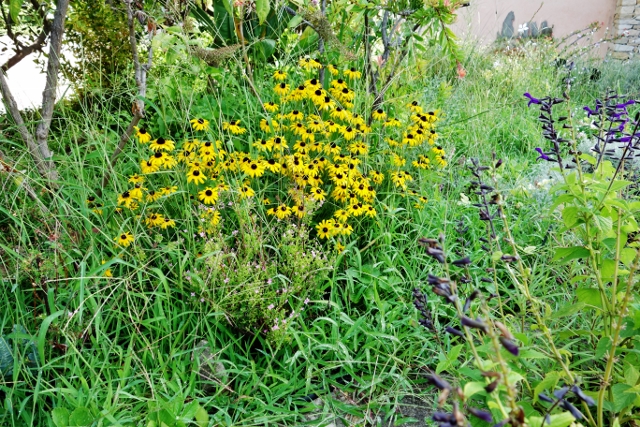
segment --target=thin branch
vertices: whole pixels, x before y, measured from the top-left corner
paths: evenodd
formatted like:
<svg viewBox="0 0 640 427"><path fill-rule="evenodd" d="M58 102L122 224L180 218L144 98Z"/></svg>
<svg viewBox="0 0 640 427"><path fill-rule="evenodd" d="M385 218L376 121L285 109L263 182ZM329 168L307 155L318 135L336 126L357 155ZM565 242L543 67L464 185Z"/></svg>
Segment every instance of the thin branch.
<svg viewBox="0 0 640 427"><path fill-rule="evenodd" d="M129 31L129 39L134 67L134 76L138 92L138 96L134 101L132 107L133 116L124 133L123 133L117 146L110 158L109 163L110 169L114 166L118 157L121 153L129 140L139 122L145 115L145 107L143 99L145 98L146 94L147 73L152 66L153 53L151 40L150 40L147 55L147 63L141 65L139 56L135 30L134 12L131 5L132 0L122 0L127 8L127 15ZM147 30L151 39L155 33L155 23L151 22L147 15ZM109 171L107 169L102 181L102 189L108 184L110 177Z"/></svg>

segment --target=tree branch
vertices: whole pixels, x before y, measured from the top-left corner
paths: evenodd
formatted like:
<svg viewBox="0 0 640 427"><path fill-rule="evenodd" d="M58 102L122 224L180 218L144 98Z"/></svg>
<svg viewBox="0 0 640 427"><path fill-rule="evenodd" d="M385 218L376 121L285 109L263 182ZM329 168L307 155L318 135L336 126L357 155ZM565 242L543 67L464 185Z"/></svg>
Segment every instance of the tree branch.
<svg viewBox="0 0 640 427"><path fill-rule="evenodd" d="M117 146L110 158L108 167L113 168L117 159L130 139L136 126L145 114L145 107L143 99L146 95L146 91L147 73L152 65L153 54L151 39L150 41L147 54L147 63L141 64L138 49L135 30L135 26L134 13L131 0L122 0L126 6L129 31L129 39L134 65L134 74L136 85L138 89L138 96L134 101L132 107L133 116L124 133L123 133ZM147 15L147 28L150 39L155 35L155 23L151 22ZM102 181L102 189L108 184L110 177L109 171L107 169Z"/></svg>

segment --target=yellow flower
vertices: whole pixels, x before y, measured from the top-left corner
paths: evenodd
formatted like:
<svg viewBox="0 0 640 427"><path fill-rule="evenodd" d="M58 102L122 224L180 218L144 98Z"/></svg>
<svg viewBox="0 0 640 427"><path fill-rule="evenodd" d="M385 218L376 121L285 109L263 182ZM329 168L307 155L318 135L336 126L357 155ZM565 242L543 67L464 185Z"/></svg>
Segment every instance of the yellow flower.
<svg viewBox="0 0 640 427"><path fill-rule="evenodd" d="M266 111L270 112L274 112L278 111L279 107L278 104L277 104L273 102L267 102L263 104L263 105Z"/></svg>
<svg viewBox="0 0 640 427"><path fill-rule="evenodd" d="M109 268L104 271L103 276L109 278L113 276L112 273L111 269ZM107 262L104 260L102 260L101 264L103 265Z"/></svg>
<svg viewBox="0 0 640 427"><path fill-rule="evenodd" d="M223 122L223 130L228 130L235 135L238 135L246 133L246 129L239 126L240 122L240 120L232 120L229 122Z"/></svg>
<svg viewBox="0 0 640 427"><path fill-rule="evenodd" d="M188 173L187 178L187 182L192 182L197 185L204 183L206 181L206 177L203 172L199 169L193 169Z"/></svg>
<svg viewBox="0 0 640 427"><path fill-rule="evenodd" d="M398 120L394 118L391 118L386 121L385 120L384 126L387 127L401 127L402 125L402 123Z"/></svg>
<svg viewBox="0 0 640 427"><path fill-rule="evenodd" d="M258 160L252 160L248 162L243 162L241 166L242 171L248 175L253 178L262 176L265 171L265 166L262 161Z"/></svg>
<svg viewBox="0 0 640 427"><path fill-rule="evenodd" d="M171 151L175 149L175 144L173 141L169 140L165 140L165 139L161 137L162 138L156 138L158 139L152 141L150 145L151 150L156 151Z"/></svg>
<svg viewBox="0 0 640 427"><path fill-rule="evenodd" d="M270 140L260 139L262 140L256 141L253 144L254 147L258 148L259 151L271 151L273 147L273 142L274 141Z"/></svg>
<svg viewBox="0 0 640 427"><path fill-rule="evenodd" d="M357 79L361 78L362 73L354 68L352 66L352 68L344 70L344 75L349 78L352 79Z"/></svg>
<svg viewBox="0 0 640 427"><path fill-rule="evenodd" d="M375 120L383 120L386 118L386 114L383 109L378 109L372 113L372 118Z"/></svg>
<svg viewBox="0 0 640 427"><path fill-rule="evenodd" d="M329 64L327 67L327 70L332 74L330 75L336 76L339 72L339 71L333 64Z"/></svg>
<svg viewBox="0 0 640 427"><path fill-rule="evenodd" d="M145 218L145 222L149 228L161 225L164 221L164 219L163 215L156 213L151 213Z"/></svg>
<svg viewBox="0 0 640 427"><path fill-rule="evenodd" d="M288 99L294 101L299 101L307 98L308 95L306 86L304 85L300 85L289 95Z"/></svg>
<svg viewBox="0 0 640 427"><path fill-rule="evenodd" d="M325 200L326 193L319 187L313 187L311 190L311 195L314 199L318 201L322 201Z"/></svg>
<svg viewBox="0 0 640 427"><path fill-rule="evenodd" d="M282 204L275 208L273 208L268 210L267 213L271 215L275 215L278 219L285 219L290 216L292 212L291 208L284 204Z"/></svg>
<svg viewBox="0 0 640 427"><path fill-rule="evenodd" d="M422 111L423 111L421 106L419 106L418 102L414 100L411 103L407 104L407 108L408 106L412 112L418 113L422 113Z"/></svg>
<svg viewBox="0 0 640 427"><path fill-rule="evenodd" d="M384 180L384 174L378 171L371 171L369 174L369 175L375 184L381 184Z"/></svg>
<svg viewBox="0 0 640 427"><path fill-rule="evenodd" d="M197 131L208 130L209 126L209 121L205 119L199 118L195 118L189 121L192 125L193 129Z"/></svg>
<svg viewBox="0 0 640 427"><path fill-rule="evenodd" d="M364 205L363 208L366 215L373 218L374 217L375 217L377 213L374 207L370 205Z"/></svg>
<svg viewBox="0 0 640 427"><path fill-rule="evenodd" d="M200 200L205 204L214 204L218 199L218 192L217 188L212 188L208 187L198 193L199 199Z"/></svg>
<svg viewBox="0 0 640 427"><path fill-rule="evenodd" d="M116 237L114 239L117 244L124 247L128 247L130 244L134 242L134 237L131 233L127 231L120 234Z"/></svg>
<svg viewBox="0 0 640 427"><path fill-rule="evenodd" d="M274 87L274 92L278 95L282 97L286 96L289 93L290 89L289 85L283 82L278 84Z"/></svg>
<svg viewBox="0 0 640 427"><path fill-rule="evenodd" d="M335 251L338 253L342 253L344 251L345 247L341 242L337 242L335 246Z"/></svg>
<svg viewBox="0 0 640 427"><path fill-rule="evenodd" d="M347 87L347 82L341 79L336 79L338 80L332 80L331 83L331 87L336 89L340 90Z"/></svg>
<svg viewBox="0 0 640 427"><path fill-rule="evenodd" d="M136 125L134 128L136 131L136 135L135 135L139 142L145 144L151 140L152 139L151 135L147 132L145 128L138 128Z"/></svg>
<svg viewBox="0 0 640 427"><path fill-rule="evenodd" d="M143 183L145 179L144 177L137 174L135 174L131 176L130 177L128 181L128 182L136 184L141 183Z"/></svg>
<svg viewBox="0 0 640 427"><path fill-rule="evenodd" d="M319 238L324 239L331 237L334 227L334 222L331 220L322 220L316 227L317 232Z"/></svg>
<svg viewBox="0 0 640 427"><path fill-rule="evenodd" d="M153 190L150 191L149 190L146 196L146 201L151 203L156 201L157 200L161 197L162 197L162 193L161 192L157 192Z"/></svg>
<svg viewBox="0 0 640 427"><path fill-rule="evenodd" d="M285 116L291 121L300 121L304 118L304 114L300 111L298 110L294 110Z"/></svg>
<svg viewBox="0 0 640 427"><path fill-rule="evenodd" d="M352 140L355 138L356 132L351 126L341 127L341 133L345 139L346 141Z"/></svg>
<svg viewBox="0 0 640 427"><path fill-rule="evenodd" d="M170 195L176 192L178 188L177 186L168 186L166 187L165 187L160 190L162 196L163 195Z"/></svg>
<svg viewBox="0 0 640 427"><path fill-rule="evenodd" d="M270 125L268 120L266 119L261 119L260 122L259 126L261 130L267 133L271 133L273 129L274 130L278 130L280 127L279 123L275 120L271 119L271 125Z"/></svg>
<svg viewBox="0 0 640 427"><path fill-rule="evenodd" d="M397 167L401 167L405 165L406 161L406 159L402 157L395 153L392 153L392 162L393 166Z"/></svg>
<svg viewBox="0 0 640 427"><path fill-rule="evenodd" d="M163 222L159 225L162 229L166 229L170 227L175 227L175 225L176 225L174 220L168 218L164 218Z"/></svg>
<svg viewBox="0 0 640 427"><path fill-rule="evenodd" d="M336 107L330 114L333 119L340 120L349 120L351 116L351 113L347 110L344 109L340 107Z"/></svg>
<svg viewBox="0 0 640 427"><path fill-rule="evenodd" d="M281 70L278 70L274 72L273 77L276 81L284 81L287 77L287 73Z"/></svg>
<svg viewBox="0 0 640 427"><path fill-rule="evenodd" d="M246 182L240 187L239 191L241 199L242 198L249 198L254 196L255 195L255 191L250 187L248 182Z"/></svg>

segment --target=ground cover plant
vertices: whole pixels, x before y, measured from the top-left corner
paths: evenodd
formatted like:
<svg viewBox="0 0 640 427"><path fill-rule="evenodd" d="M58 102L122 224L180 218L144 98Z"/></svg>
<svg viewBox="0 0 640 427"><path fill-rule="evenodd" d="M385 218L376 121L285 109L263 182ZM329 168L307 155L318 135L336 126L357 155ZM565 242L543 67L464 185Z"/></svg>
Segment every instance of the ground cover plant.
<svg viewBox="0 0 640 427"><path fill-rule="evenodd" d="M551 40L514 41L515 47L478 52L471 46L458 47L447 28L458 2L329 4L256 2L254 6L213 1L158 9L149 4L123 2L118 17L127 17L136 81L114 71L100 88L95 67L90 68L81 99L57 103L51 126L52 165L61 178L53 185L41 177L27 154L16 120L8 115L1 119L0 287L0 425L94 426L269 425L430 425L631 426L637 424L638 386L637 202L635 156L638 146L637 89L619 64L599 63L600 79L591 80L593 64L575 62ZM91 9L78 8L74 23L87 19L93 29ZM28 130L41 120L37 113L23 112ZM410 397L422 412L410 416L405 410ZM429 28L427 33L414 32L417 23Z"/></svg>

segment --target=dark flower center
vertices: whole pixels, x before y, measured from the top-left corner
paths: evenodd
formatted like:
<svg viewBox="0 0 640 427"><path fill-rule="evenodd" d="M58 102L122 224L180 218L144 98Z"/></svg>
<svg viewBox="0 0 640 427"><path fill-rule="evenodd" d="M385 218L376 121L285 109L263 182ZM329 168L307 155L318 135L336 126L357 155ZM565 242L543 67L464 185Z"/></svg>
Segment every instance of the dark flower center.
<svg viewBox="0 0 640 427"><path fill-rule="evenodd" d="M197 170L193 172L193 176L199 176L200 174L201 173Z"/></svg>
<svg viewBox="0 0 640 427"><path fill-rule="evenodd" d="M142 128L140 130L139 128L139 133L143 135L147 133L146 129Z"/></svg>
<svg viewBox="0 0 640 427"><path fill-rule="evenodd" d="M209 197L213 195L211 194L213 194L211 190L206 190L205 193L206 196Z"/></svg>
<svg viewBox="0 0 640 427"><path fill-rule="evenodd" d="M127 235L125 234L123 234L120 236L121 240L125 240L127 239Z"/></svg>
<svg viewBox="0 0 640 427"><path fill-rule="evenodd" d="M200 124L204 124L204 120L200 118L196 121Z"/></svg>
<svg viewBox="0 0 640 427"><path fill-rule="evenodd" d="M256 170L258 168L257 164L253 163L252 165L251 163L251 168L252 170Z"/></svg>
<svg viewBox="0 0 640 427"><path fill-rule="evenodd" d="M164 138L161 137L156 140L156 144L161 145L165 143L166 142Z"/></svg>
<svg viewBox="0 0 640 427"><path fill-rule="evenodd" d="M322 95L322 91L319 89L314 92L314 93L316 96L320 96Z"/></svg>
<svg viewBox="0 0 640 427"><path fill-rule="evenodd" d="M158 159L163 157L163 153L161 152L156 152L154 155L154 157Z"/></svg>
<svg viewBox="0 0 640 427"><path fill-rule="evenodd" d="M125 198L126 198L130 197L130 193L128 191L124 191L126 192L122 193L122 197Z"/></svg>

